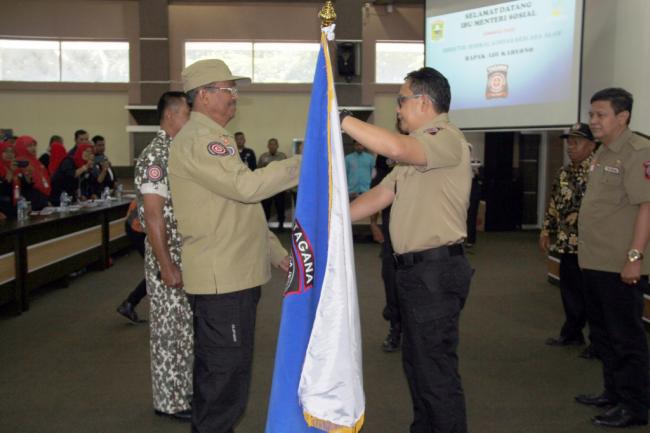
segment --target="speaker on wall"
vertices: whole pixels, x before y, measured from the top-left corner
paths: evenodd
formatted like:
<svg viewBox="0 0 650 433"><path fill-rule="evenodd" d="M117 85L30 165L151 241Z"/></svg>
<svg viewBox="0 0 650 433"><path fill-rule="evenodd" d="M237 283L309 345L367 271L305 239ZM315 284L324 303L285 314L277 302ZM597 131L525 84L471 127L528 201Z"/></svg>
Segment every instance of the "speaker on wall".
<svg viewBox="0 0 650 433"><path fill-rule="evenodd" d="M337 70L339 75L349 80L356 74L356 48L354 43L350 42L342 42L337 44Z"/></svg>

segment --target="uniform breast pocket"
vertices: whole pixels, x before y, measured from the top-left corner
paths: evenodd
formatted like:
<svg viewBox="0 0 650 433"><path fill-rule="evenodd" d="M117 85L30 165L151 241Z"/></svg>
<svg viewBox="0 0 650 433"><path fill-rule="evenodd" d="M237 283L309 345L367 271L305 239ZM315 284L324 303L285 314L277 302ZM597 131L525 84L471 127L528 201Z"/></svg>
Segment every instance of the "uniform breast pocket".
<svg viewBox="0 0 650 433"><path fill-rule="evenodd" d="M604 172L598 182L598 192L597 196L599 201L617 204L620 203L623 198L624 192L624 188L622 188L623 180L623 173L616 173Z"/></svg>

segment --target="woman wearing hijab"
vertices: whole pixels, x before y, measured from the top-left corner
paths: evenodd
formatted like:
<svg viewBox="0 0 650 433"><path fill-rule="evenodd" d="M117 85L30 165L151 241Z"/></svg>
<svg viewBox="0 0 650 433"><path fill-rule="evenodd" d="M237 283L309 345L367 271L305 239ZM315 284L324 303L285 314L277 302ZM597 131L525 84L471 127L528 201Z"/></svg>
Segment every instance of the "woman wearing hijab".
<svg viewBox="0 0 650 433"><path fill-rule="evenodd" d="M2 141L0 144L0 219L11 218L16 218L16 206L14 192L20 185L20 181L19 177L20 171L15 160L14 148L10 142Z"/></svg>
<svg viewBox="0 0 650 433"><path fill-rule="evenodd" d="M51 143L50 147L50 151L48 169L51 178L53 177L59 167L61 163L65 158L67 154L62 142L56 141Z"/></svg>
<svg viewBox="0 0 650 433"><path fill-rule="evenodd" d="M60 205L60 196L62 192L66 192L74 200L78 200L82 201L91 198L95 198L92 192L93 186L93 167L93 145L86 143L79 143L76 148L73 156L66 156L62 161L52 178L52 203L56 205Z"/></svg>
<svg viewBox="0 0 650 433"><path fill-rule="evenodd" d="M51 158L51 147L54 142L57 142L61 144L63 143L63 140L61 136L57 135L52 135L50 138L48 147L46 151L39 157L39 161L49 170L49 165Z"/></svg>
<svg viewBox="0 0 650 433"><path fill-rule="evenodd" d="M22 175L21 194L30 202L33 210L40 210L49 204L51 190L51 186L49 173L45 167L36 157L36 152L37 142L32 136L23 135L16 140L15 151L17 161L26 161L27 166L22 169Z"/></svg>

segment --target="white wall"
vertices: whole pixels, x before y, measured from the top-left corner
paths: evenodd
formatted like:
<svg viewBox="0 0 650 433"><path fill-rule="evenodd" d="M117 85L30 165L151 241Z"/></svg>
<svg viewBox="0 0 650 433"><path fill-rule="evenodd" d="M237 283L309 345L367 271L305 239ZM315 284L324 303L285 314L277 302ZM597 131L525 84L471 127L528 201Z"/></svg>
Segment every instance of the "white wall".
<svg viewBox="0 0 650 433"><path fill-rule="evenodd" d="M650 134L650 126L650 53L650 0L585 0L585 24L583 42L583 55L581 109L581 121L588 121L589 101L595 91L608 87L622 87L631 92L635 100L630 128Z"/></svg>

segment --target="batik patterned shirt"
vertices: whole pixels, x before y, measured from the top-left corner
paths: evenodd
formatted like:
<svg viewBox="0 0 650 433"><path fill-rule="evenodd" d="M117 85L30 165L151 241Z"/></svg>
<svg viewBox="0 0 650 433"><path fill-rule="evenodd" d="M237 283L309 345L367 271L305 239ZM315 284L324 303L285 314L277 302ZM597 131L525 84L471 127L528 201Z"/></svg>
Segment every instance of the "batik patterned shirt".
<svg viewBox="0 0 650 433"><path fill-rule="evenodd" d="M560 169L552 185L548 209L545 215L542 233L555 239L551 246L551 250L559 253L578 254L578 216L581 202L586 190L589 172L593 154L576 166L569 164Z"/></svg>
<svg viewBox="0 0 650 433"><path fill-rule="evenodd" d="M163 215L168 246L172 261L180 266L182 238L177 229L177 222L174 215L169 185L168 168L169 151L172 139L165 131L161 130L148 146L143 150L136 163L134 180L138 205L138 213L141 224L146 233L147 228L144 216L144 205L143 198L144 194L155 194L164 198Z"/></svg>

